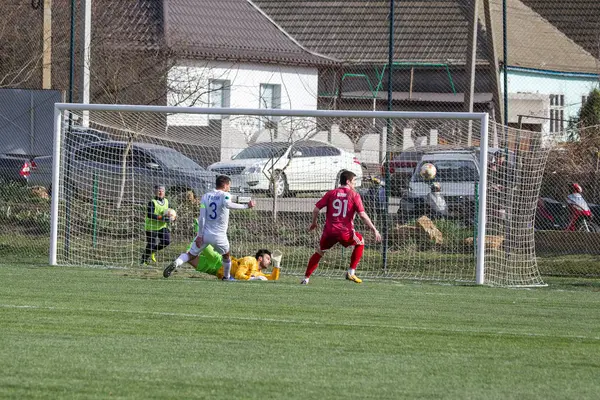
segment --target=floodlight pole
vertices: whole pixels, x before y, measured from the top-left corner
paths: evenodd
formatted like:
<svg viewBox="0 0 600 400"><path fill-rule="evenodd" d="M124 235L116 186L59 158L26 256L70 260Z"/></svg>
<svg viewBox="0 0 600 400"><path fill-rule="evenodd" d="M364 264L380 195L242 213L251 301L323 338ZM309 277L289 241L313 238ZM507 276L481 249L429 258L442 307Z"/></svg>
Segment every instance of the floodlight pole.
<svg viewBox="0 0 600 400"><path fill-rule="evenodd" d="M389 202L390 191L389 152L385 152L389 155L383 160L384 170L385 192L383 210L380 210L384 216L382 220L382 228L383 232L382 239L382 269L387 271L388 257L388 224ZM388 112L393 110L393 71L394 49L394 34L395 0L390 0L389 21L389 36L388 59L388 86L387 94L388 98L387 107ZM393 127L392 118L386 119L386 138L385 142L387 147L388 139L391 134Z"/></svg>
<svg viewBox="0 0 600 400"><path fill-rule="evenodd" d="M82 80L81 90L82 95L81 102L88 105L90 101L90 81L91 47L91 16L92 0L82 0L83 8L83 29L82 31L83 35L82 39L83 45ZM82 111L82 119L81 126L85 127L89 127L89 111Z"/></svg>
<svg viewBox="0 0 600 400"><path fill-rule="evenodd" d="M503 98L504 106L505 144L507 146L507 130L509 118L508 115L508 79L507 75L508 55L507 27L507 0L503 0L502 10L503 26L503 80L504 94Z"/></svg>
<svg viewBox="0 0 600 400"><path fill-rule="evenodd" d="M74 87L75 61L75 19L76 11L75 0L71 0L70 49L70 62L69 85L69 103L73 103ZM65 180L65 185L67 185L65 211L65 234L64 249L66 258L69 257L70 248L71 226L71 193L69 189L70 181L70 163L68 159L66 163ZM70 135L73 123L71 114L69 112L68 127L65 138ZM54 145L56 148L56 141Z"/></svg>
<svg viewBox="0 0 600 400"><path fill-rule="evenodd" d="M470 13L469 18L469 45L466 56L467 66L467 72L469 75L469 89L465 91L465 111L473 113L474 103L476 72L477 45L478 13L478 4L479 0L472 0L472 6L469 10ZM472 146L472 132L473 126L472 121L469 121L468 128L467 146Z"/></svg>

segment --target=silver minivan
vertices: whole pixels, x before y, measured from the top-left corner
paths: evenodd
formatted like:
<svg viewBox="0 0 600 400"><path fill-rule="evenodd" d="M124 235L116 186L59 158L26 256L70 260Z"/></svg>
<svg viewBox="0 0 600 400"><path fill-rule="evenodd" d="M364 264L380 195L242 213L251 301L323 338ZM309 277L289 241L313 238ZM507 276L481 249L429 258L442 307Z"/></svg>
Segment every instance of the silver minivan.
<svg viewBox="0 0 600 400"><path fill-rule="evenodd" d="M441 185L441 193L445 198L450 214L457 215L470 215L474 208L476 184L479 180L479 162L474 152L465 150L451 150L424 154L415 169L410 180L407 193L401 200L398 212L405 220L416 218L426 213L425 206L426 196L430 193L432 181L426 181L421 177L419 172L423 164L430 163L436 166L437 172L434 181Z"/></svg>

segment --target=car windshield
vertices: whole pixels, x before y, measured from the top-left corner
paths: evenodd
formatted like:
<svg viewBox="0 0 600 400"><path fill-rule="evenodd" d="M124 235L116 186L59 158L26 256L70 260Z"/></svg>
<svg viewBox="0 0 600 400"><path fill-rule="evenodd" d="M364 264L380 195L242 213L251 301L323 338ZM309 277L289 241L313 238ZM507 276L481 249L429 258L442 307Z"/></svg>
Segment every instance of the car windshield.
<svg viewBox="0 0 600 400"><path fill-rule="evenodd" d="M466 181L473 182L479 179L479 175L475 164L473 161L465 160L437 160L435 161L427 161L422 164L429 162L435 165L437 172L435 177L435 181L440 182L461 182ZM413 180L422 182L424 180L418 172L420 170L420 166L413 176Z"/></svg>
<svg viewBox="0 0 600 400"><path fill-rule="evenodd" d="M165 167L169 169L188 170L193 170L200 171L205 170L195 162L186 156L174 150L165 148L166 149L153 149L149 153L154 157L160 161Z"/></svg>
<svg viewBox="0 0 600 400"><path fill-rule="evenodd" d="M237 160L242 159L269 159L273 158L276 159L282 157L285 153L288 147L289 147L289 143L262 143L246 148L233 158Z"/></svg>

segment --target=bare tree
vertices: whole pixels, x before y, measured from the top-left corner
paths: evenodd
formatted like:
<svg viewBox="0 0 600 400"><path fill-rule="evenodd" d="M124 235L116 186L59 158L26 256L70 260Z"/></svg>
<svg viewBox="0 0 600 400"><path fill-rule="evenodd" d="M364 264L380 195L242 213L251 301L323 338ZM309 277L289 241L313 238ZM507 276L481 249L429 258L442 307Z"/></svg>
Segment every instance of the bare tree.
<svg viewBox="0 0 600 400"><path fill-rule="evenodd" d="M275 133L281 127L286 127L286 140L291 148L287 160L282 161L284 152L272 152L273 156L268 160L265 167L262 172L269 182L269 190L273 198L272 209L273 220L275 227L278 220L279 198L288 194L286 171L293 159L301 155L295 150L294 145L299 142L306 140L313 136L317 133L315 122L308 118L286 117L279 121L275 121L267 117L260 117L263 123L269 131L271 144L278 137Z"/></svg>
<svg viewBox="0 0 600 400"><path fill-rule="evenodd" d="M209 82L214 73L208 65L191 67L179 65L176 56L168 50L122 51L115 51L111 43L98 39L92 43L93 53L91 70L91 86L93 90L92 98L95 102L113 104L167 104L171 106L208 106L210 90ZM163 134L167 125L167 115L144 115L144 121L138 113L118 113L120 129L127 131L126 139L127 143L122 154L121 188L117 202L117 208L121 207L125 190L127 159L130 155L133 144L142 133L151 134ZM158 132L151 132L154 128Z"/></svg>
<svg viewBox="0 0 600 400"><path fill-rule="evenodd" d="M41 87L41 71L43 55L42 48L41 12L34 10L29 2L12 2L15 4L3 4L2 9L2 17L0 21L0 88L36 88ZM32 27L39 27L39 32L32 31Z"/></svg>

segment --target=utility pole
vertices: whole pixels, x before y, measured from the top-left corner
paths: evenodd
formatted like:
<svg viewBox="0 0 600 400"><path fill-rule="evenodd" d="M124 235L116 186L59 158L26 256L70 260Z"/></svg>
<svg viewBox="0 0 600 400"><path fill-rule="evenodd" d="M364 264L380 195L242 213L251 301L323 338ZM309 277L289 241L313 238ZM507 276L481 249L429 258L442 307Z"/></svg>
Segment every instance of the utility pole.
<svg viewBox="0 0 600 400"><path fill-rule="evenodd" d="M51 89L52 85L51 83L52 61L52 0L44 0L43 17L43 41L42 86L43 89Z"/></svg>
<svg viewBox="0 0 600 400"><path fill-rule="evenodd" d="M75 58L75 17L76 11L75 0L71 0L71 4L70 9L71 13L70 18L70 54L69 85L68 102L73 103L74 82Z"/></svg>

